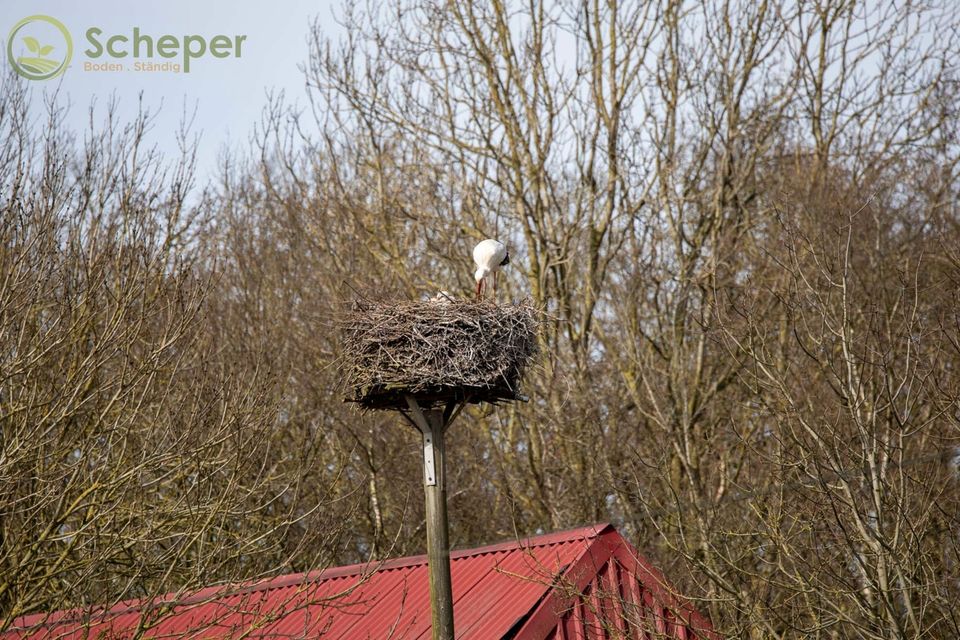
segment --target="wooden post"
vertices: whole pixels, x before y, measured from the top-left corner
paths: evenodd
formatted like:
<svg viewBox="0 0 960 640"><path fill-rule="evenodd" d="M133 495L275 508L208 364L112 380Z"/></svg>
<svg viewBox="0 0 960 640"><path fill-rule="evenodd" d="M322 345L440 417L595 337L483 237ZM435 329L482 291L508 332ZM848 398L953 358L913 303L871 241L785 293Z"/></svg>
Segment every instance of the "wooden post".
<svg viewBox="0 0 960 640"><path fill-rule="evenodd" d="M421 431L423 439L425 507L433 640L454 640L454 623L446 499L444 434L454 416L439 409L422 411L415 398L407 395L406 400L412 415L412 420Z"/></svg>
<svg viewBox="0 0 960 640"><path fill-rule="evenodd" d="M434 640L454 640L454 620L448 532L448 522L446 502L445 455L443 412L438 409L425 412L432 434L433 459L435 468L435 484L430 484L425 480L425 506L431 601Z"/></svg>

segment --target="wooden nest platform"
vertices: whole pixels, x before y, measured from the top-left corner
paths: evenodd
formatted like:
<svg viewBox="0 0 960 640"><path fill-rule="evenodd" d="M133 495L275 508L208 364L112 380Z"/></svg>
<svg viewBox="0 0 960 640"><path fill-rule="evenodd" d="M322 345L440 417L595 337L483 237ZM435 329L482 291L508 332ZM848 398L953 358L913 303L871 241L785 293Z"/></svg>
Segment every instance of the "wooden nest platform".
<svg viewBox="0 0 960 640"><path fill-rule="evenodd" d="M349 400L366 409L407 409L407 397L412 395L423 408L448 406L452 403L494 403L526 399L519 393L519 384L529 363L536 354L540 312L529 302L501 305L443 298L424 302L359 300L342 320L345 355L344 380Z"/></svg>

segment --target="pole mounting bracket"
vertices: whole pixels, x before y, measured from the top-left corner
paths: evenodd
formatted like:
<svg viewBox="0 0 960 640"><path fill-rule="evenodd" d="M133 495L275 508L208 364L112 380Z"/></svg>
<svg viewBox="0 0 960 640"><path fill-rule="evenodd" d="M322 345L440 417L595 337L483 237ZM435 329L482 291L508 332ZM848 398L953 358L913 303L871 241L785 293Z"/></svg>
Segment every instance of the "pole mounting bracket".
<svg viewBox="0 0 960 640"><path fill-rule="evenodd" d="M421 432L423 439L423 451L424 483L428 486L436 486L437 482L437 478L435 456L435 448L433 428L424 413L421 409L415 397L406 394L405 399L410 410L411 415L410 420Z"/></svg>

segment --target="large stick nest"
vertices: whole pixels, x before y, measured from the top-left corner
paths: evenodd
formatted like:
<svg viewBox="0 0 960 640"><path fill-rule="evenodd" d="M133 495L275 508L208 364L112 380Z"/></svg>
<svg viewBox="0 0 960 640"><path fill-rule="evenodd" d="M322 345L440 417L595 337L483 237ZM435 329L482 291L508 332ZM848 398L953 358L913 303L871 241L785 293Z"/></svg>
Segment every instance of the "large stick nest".
<svg viewBox="0 0 960 640"><path fill-rule="evenodd" d="M521 399L519 384L529 363L536 353L540 312L528 302L500 305L443 299L421 302L398 301L382 302L359 300L343 319L345 380L350 399L365 408L407 409L405 396L413 395L421 406L435 406L453 401L493 403Z"/></svg>

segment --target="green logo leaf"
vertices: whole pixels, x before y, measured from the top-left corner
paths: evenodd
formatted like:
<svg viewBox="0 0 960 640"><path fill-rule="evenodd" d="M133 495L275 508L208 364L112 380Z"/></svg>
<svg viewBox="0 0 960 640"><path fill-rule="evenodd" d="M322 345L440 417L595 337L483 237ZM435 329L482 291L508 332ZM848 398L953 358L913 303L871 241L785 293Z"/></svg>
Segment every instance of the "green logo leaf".
<svg viewBox="0 0 960 640"><path fill-rule="evenodd" d="M54 46L50 45L47 45L40 48L39 53L41 56L45 56L54 50Z"/></svg>
<svg viewBox="0 0 960 640"><path fill-rule="evenodd" d="M39 42L35 38L28 36L22 38L30 52L37 53L40 47Z"/></svg>

